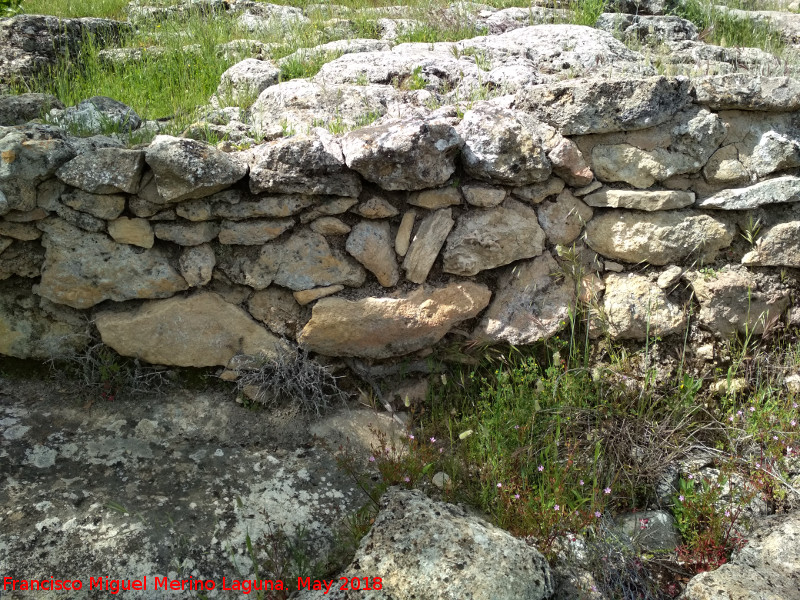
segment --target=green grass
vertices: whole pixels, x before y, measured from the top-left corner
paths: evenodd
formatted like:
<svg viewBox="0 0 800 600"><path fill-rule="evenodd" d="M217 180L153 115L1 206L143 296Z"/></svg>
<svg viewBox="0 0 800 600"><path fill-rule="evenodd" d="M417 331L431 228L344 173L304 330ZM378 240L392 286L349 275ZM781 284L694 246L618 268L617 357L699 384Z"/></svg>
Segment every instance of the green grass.
<svg viewBox="0 0 800 600"><path fill-rule="evenodd" d="M769 52L779 53L784 49L785 44L780 34L766 22L745 18L727 13L706 0L684 0L675 10L676 15L691 21L696 25L701 33L701 39L708 43L729 47L744 47L759 48Z"/></svg>
<svg viewBox="0 0 800 600"><path fill-rule="evenodd" d="M89 17L108 18L122 20L127 18L126 8L129 0L23 0L22 7L26 14L45 14L64 18Z"/></svg>

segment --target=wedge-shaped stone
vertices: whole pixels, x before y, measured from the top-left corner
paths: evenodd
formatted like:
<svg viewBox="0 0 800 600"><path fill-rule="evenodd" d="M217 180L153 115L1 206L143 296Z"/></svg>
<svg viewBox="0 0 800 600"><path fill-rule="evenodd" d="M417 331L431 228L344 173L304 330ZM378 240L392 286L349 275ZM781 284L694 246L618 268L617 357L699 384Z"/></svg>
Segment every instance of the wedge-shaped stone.
<svg viewBox="0 0 800 600"><path fill-rule="evenodd" d="M390 226L388 222L376 222L362 221L354 226L347 239L346 250L367 269L374 274L380 284L385 287L395 286L399 278L399 273Z"/></svg>
<svg viewBox="0 0 800 600"><path fill-rule="evenodd" d="M465 276L470 276L484 270L496 268L524 258L532 258L541 254L544 248L545 234L539 225L535 211L515 200L507 199L502 206L481 211L470 211L461 216L456 227L447 238L447 246L443 254L445 272Z"/></svg>
<svg viewBox="0 0 800 600"><path fill-rule="evenodd" d="M780 284L766 275L753 273L741 266L725 268L713 274L692 271L685 276L690 280L696 298L700 303L700 312L698 316L701 323L712 332L724 338L728 338L735 333L761 335L767 325L774 322L788 306L790 300L788 290L781 288Z"/></svg>
<svg viewBox="0 0 800 600"><path fill-rule="evenodd" d="M275 195L248 201L242 201L236 204L222 203L215 204L213 208L214 216L234 220L249 219L261 217L282 218L294 215L314 204L314 197L299 195Z"/></svg>
<svg viewBox="0 0 800 600"><path fill-rule="evenodd" d="M491 291L483 285L471 282L451 283L443 288L421 287L405 296L364 299L352 302L339 298L323 298L314 306L311 319L302 331L298 339L301 345L315 352L331 356L355 356L378 359L400 356L428 347L439 341L457 323L475 316L489 304Z"/></svg>
<svg viewBox="0 0 800 600"><path fill-rule="evenodd" d="M729 221L690 211L658 211L650 213L629 212L620 210L596 216L586 225L586 241L593 250L606 257L631 263L646 262L655 265L664 265L681 261L690 256L695 256L704 260L713 260L719 250L728 247L732 242L737 229Z"/></svg>
<svg viewBox="0 0 800 600"><path fill-rule="evenodd" d="M40 306L40 299L31 291L31 284L21 284L17 281L0 282L0 355L11 356L24 359L31 358L46 360L71 354L86 347L91 338L88 323L76 315L66 319L60 319L51 311L43 310Z"/></svg>
<svg viewBox="0 0 800 600"><path fill-rule="evenodd" d="M356 262L330 247L324 236L310 231L303 230L293 234L285 241L269 242L262 247L258 260L247 270L259 272L259 279L270 279L277 284L295 291L338 284L357 287L364 283L366 276L364 269Z"/></svg>
<svg viewBox="0 0 800 600"><path fill-rule="evenodd" d="M552 275L559 271L559 266L548 252L536 258L505 269L498 279L495 296L474 333L475 337L498 342L503 341L513 344L530 344L550 337L563 328L568 318L570 308L575 302L574 285L564 278L557 278Z"/></svg>
<svg viewBox="0 0 800 600"><path fill-rule="evenodd" d="M155 237L163 240L172 242L182 246L197 246L208 242L216 238L220 230L219 224L211 222L170 222L155 224L154 229Z"/></svg>
<svg viewBox="0 0 800 600"><path fill-rule="evenodd" d="M49 178L64 164L76 155L76 151L69 142L65 133L54 127L36 125L32 126L0 128L0 216L12 210L28 211L36 208L36 186Z"/></svg>
<svg viewBox="0 0 800 600"><path fill-rule="evenodd" d="M563 136L636 130L656 126L666 122L676 113L690 103L689 80L685 78L652 77L641 79L585 79L549 84L529 86L517 94L516 107L531 113L537 118L557 128Z"/></svg>
<svg viewBox="0 0 800 600"><path fill-rule="evenodd" d="M773 266L800 267L800 245L798 241L800 237L800 221L791 221L775 225L764 232L758 240L755 249L745 254L742 260L742 264L752 266Z"/></svg>
<svg viewBox="0 0 800 600"><path fill-rule="evenodd" d="M144 165L144 153L140 150L132 150L117 148L100 148L94 151L82 154L63 165L56 173L57 177L66 184L84 191L95 194L113 194L121 192L135 194L138 190L141 181Z"/></svg>
<svg viewBox="0 0 800 600"><path fill-rule="evenodd" d="M172 266L166 256L156 249L141 251L126 244L118 244L105 235L88 233L57 219L47 219L40 224L45 233L41 242L47 251L38 293L54 302L81 309L88 308L107 299L122 301L131 299L164 298L188 288L185 281Z"/></svg>
<svg viewBox="0 0 800 600"><path fill-rule="evenodd" d="M223 244L254 245L263 244L276 238L293 227L295 223L294 219L257 219L241 222L223 220L219 233L219 241Z"/></svg>
<svg viewBox="0 0 800 600"><path fill-rule="evenodd" d="M248 310L253 317L262 322L274 333L295 338L300 320L300 306L290 291L276 286L271 286L265 290L256 292L251 297L247 303Z"/></svg>
<svg viewBox="0 0 800 600"><path fill-rule="evenodd" d="M628 190L607 189L584 196L583 201L590 206L605 208L622 208L640 210L649 212L654 211L678 209L693 205L695 201L695 196L694 192L676 191L650 191Z"/></svg>
<svg viewBox="0 0 800 600"><path fill-rule="evenodd" d="M152 169L158 193L165 203L170 203L206 197L233 185L247 174L247 166L235 158L205 143L185 138L158 135L145 151L145 160Z"/></svg>
<svg viewBox="0 0 800 600"><path fill-rule="evenodd" d="M573 242L580 234L584 226L593 216L593 210L581 200L577 198L568 190L563 190L554 201L546 201L537 209L539 224L546 233L547 239L553 244L567 245Z"/></svg>
<svg viewBox="0 0 800 600"><path fill-rule="evenodd" d="M361 182L358 174L348 169L338 141L325 130L315 129L312 135L299 135L258 146L253 150L250 165L250 191L255 194L266 192L272 194L318 194L342 196L356 198L361 190Z"/></svg>
<svg viewBox="0 0 800 600"><path fill-rule="evenodd" d="M154 230L147 219L121 217L108 223L108 232L115 241L122 244L129 244L146 248L152 248L154 241Z"/></svg>
<svg viewBox="0 0 800 600"><path fill-rule="evenodd" d="M188 298L175 298L149 302L135 309L102 311L97 314L96 324L103 341L121 355L135 357L154 364L194 367L225 366L236 354L259 354L274 355L284 342L259 325L242 309L227 302L218 294L203 291Z"/></svg>
<svg viewBox="0 0 800 600"><path fill-rule="evenodd" d="M731 210L747 210L771 204L795 202L800 201L800 177L790 176L784 176L760 182L748 187L724 190L697 203L700 208Z"/></svg>
<svg viewBox="0 0 800 600"><path fill-rule="evenodd" d="M408 280L419 284L425 281L443 245L455 222L452 218L452 209L442 209L424 217L409 247L406 246L405 237L399 239L400 231L398 231L399 248L398 253L405 254L403 265ZM409 211L404 216L401 231L410 233L414 222L415 212ZM399 252L406 249L405 253Z"/></svg>
<svg viewBox="0 0 800 600"><path fill-rule="evenodd" d="M379 125L363 128L346 134L342 140L342 151L348 166L361 174L364 178L377 184L387 190L418 190L445 184L455 170L455 159L463 142L455 130L447 121L440 120L402 119L389 121Z"/></svg>
<svg viewBox="0 0 800 600"><path fill-rule="evenodd" d="M723 110L732 109L741 110L790 112L800 109L800 82L790 77L764 77L747 73L734 73L723 75L700 77L691 80L698 104L707 106L712 110Z"/></svg>
<svg viewBox="0 0 800 600"><path fill-rule="evenodd" d="M686 328L686 313L680 306L667 298L666 293L647 277L633 273L608 274L605 279L605 293L603 301L603 313L606 320L605 326L613 339L644 339L648 336L661 336L678 333Z"/></svg>
<svg viewBox="0 0 800 600"><path fill-rule="evenodd" d="M458 128L459 133L465 141L461 159L467 173L478 179L521 186L544 181L550 176L551 164L547 157L537 130L535 121L525 114L487 104L483 104L477 108L466 112Z"/></svg>

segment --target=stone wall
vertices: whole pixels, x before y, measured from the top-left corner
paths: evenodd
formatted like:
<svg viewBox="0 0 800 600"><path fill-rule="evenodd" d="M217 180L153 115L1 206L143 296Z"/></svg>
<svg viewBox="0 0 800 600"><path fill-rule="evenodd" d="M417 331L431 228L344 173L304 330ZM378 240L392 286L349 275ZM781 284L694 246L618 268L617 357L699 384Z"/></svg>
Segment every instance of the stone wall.
<svg viewBox="0 0 800 600"><path fill-rule="evenodd" d="M784 319L797 289L795 268L800 267L800 87L795 80L735 74L708 77L579 79L523 87L515 94L477 103L463 113L450 106L407 118L384 117L373 125L336 136L320 128L229 153L192 139L159 136L146 147L128 148L108 137L75 138L57 127L32 123L0 129L0 354L43 359L80 349L96 334L119 353L162 365L225 366L236 353L272 352L295 343L321 355L386 359L423 353L450 335L520 345L548 338L564 328L579 302L595 311L594 332L619 340L685 334L688 326L697 331L694 342L765 329Z"/></svg>

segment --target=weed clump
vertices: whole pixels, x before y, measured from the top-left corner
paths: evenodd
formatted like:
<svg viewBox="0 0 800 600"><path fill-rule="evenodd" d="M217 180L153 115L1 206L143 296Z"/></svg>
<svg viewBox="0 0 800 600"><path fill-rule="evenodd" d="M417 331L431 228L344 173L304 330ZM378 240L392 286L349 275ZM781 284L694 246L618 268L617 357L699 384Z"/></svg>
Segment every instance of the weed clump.
<svg viewBox="0 0 800 600"><path fill-rule="evenodd" d="M288 400L297 406L301 412L318 416L323 414L336 403L342 403L347 400L348 394L339 387L337 378L324 366L310 358L307 350L279 350L275 356L237 357L246 364L242 370L237 384L240 391L262 405L269 407L275 406L279 400Z"/></svg>

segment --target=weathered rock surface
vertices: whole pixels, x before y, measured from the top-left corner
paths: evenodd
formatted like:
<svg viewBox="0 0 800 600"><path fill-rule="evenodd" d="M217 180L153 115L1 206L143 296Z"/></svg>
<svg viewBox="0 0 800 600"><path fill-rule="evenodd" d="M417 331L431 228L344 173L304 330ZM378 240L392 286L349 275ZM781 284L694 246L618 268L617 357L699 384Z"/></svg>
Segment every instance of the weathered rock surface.
<svg viewBox="0 0 800 600"><path fill-rule="evenodd" d="M154 227L154 231L155 237L163 240L170 241L182 246L196 246L207 243L217 237L221 227L215 223L211 222L190 223L192 222L173 222L171 223L157 223Z"/></svg>
<svg viewBox="0 0 800 600"><path fill-rule="evenodd" d="M384 221L378 222L362 221L354 226L347 239L346 246L347 252L374 274L380 284L385 287L393 287L398 281L400 276L393 245L391 230L389 223Z"/></svg>
<svg viewBox="0 0 800 600"><path fill-rule="evenodd" d="M607 189L584 196L581 200L590 206L605 208L622 208L646 211L670 210L683 208L693 205L695 201L695 196L694 192L672 191L651 191Z"/></svg>
<svg viewBox="0 0 800 600"><path fill-rule="evenodd" d="M71 319L60 319L40 307L40 299L32 293L30 285L13 280L0 281L0 355L47 360L67 355L81 350L89 343L90 337L88 323L78 317Z"/></svg>
<svg viewBox="0 0 800 600"><path fill-rule="evenodd" d="M200 367L205 366L225 366L236 354L260 354L273 355L284 343L254 321L244 310L227 302L213 292L201 292L187 298L174 298L149 302L139 308L99 311L96 318L96 324L104 343L123 356L137 357L153 364Z"/></svg>
<svg viewBox="0 0 800 600"><path fill-rule="evenodd" d="M206 210L200 207L199 213L207 219L211 216L234 220L242 220L262 217L279 218L289 217L299 213L314 204L315 200L312 196L296 195L290 195L260 196L251 200L244 200L237 198L235 203L229 202L218 195L213 195L208 200L213 203ZM176 208L180 217L180 211L188 203L183 203Z"/></svg>
<svg viewBox="0 0 800 600"><path fill-rule="evenodd" d="M296 291L329 285L340 284L358 287L364 283L366 275L365 271L351 259L331 248L325 238L317 233L303 230L293 234L285 241L269 242L262 247L258 261L248 271L260 271L277 284Z"/></svg>
<svg viewBox="0 0 800 600"><path fill-rule="evenodd" d="M125 208L125 197L121 195L103 194L93 194L77 190L73 191L75 192L63 194L61 200L63 204L73 209L90 215L99 219L108 220L113 220L118 218L122 213Z"/></svg>
<svg viewBox="0 0 800 600"><path fill-rule="evenodd" d="M703 214L687 211L658 211L650 213L639 213L624 211L614 211L595 216L586 226L586 241L593 250L606 257L632 263L647 262L654 265L666 265L695 255L710 261L720 249L728 247L732 243L736 229L732 223Z"/></svg>
<svg viewBox="0 0 800 600"><path fill-rule="evenodd" d="M411 282L420 284L425 281L437 257L455 222L452 218L452 209L441 209L426 216L420 224L409 246L405 233L411 234L415 213L411 212L406 213L403 220L405 228L400 224L405 237L400 238L400 230L395 244L398 253L405 256L403 268L406 272L406 278Z"/></svg>
<svg viewBox="0 0 800 600"><path fill-rule="evenodd" d="M773 266L800 267L800 249L796 243L800 234L800 221L789 221L784 223L780 223L763 231L756 243L756 247L742 257L742 264L750 266Z"/></svg>
<svg viewBox="0 0 800 600"><path fill-rule="evenodd" d="M76 151L61 130L50 126L34 125L34 126L14 128L0 128L0 215L13 210L27 211L36 208L36 187L54 174L57 169L76 155Z"/></svg>
<svg viewBox="0 0 800 600"><path fill-rule="evenodd" d="M226 69L221 76L220 84L217 89L216 96L221 104L227 106L253 102L264 89L278 82L280 75L280 69L270 62L248 58Z"/></svg>
<svg viewBox="0 0 800 600"><path fill-rule="evenodd" d="M559 279L553 276L559 271L559 266L548 252L541 256L508 268L500 275L493 300L473 334L480 339L508 342L513 345L533 343L550 337L565 326L570 309L575 303L574 284L563 278Z"/></svg>
<svg viewBox="0 0 800 600"><path fill-rule="evenodd" d="M623 40L644 42L648 45L656 46L662 42L669 41L696 40L699 34L696 26L691 21L675 16L647 16L640 14L636 10L634 14L612 13L604 13L599 16L594 26L612 34L617 33Z"/></svg>
<svg viewBox="0 0 800 600"><path fill-rule="evenodd" d="M271 286L264 290L254 293L247 303L247 308L251 315L259 321L263 322L273 333L294 338L297 333L297 329L300 318L300 307L290 291L276 286Z"/></svg>
<svg viewBox="0 0 800 600"><path fill-rule="evenodd" d="M137 192L141 181L144 164L144 153L139 150L129 150L117 148L101 148L94 151L81 154L64 165L56 173L57 177L66 184L94 194L113 194L121 192L132 194Z"/></svg>
<svg viewBox="0 0 800 600"><path fill-rule="evenodd" d="M83 135L103 135L110 130L128 133L139 128L142 124L142 120L136 112L129 106L112 98L104 96L96 96L82 101L75 106L66 108L57 119L57 123L78 131Z"/></svg>
<svg viewBox="0 0 800 600"><path fill-rule="evenodd" d="M336 217L320 217L312 222L310 225L311 230L322 235L346 235L351 231L351 227Z"/></svg>
<svg viewBox="0 0 800 600"><path fill-rule="evenodd" d="M487 208L499 205L504 201L508 193L504 189L488 185L477 184L462 185L462 192L468 204L481 208Z"/></svg>
<svg viewBox="0 0 800 600"><path fill-rule="evenodd" d="M29 15L19 15L0 22L0 46L4 48L4 56L0 64L0 84L6 84L27 79L56 66L58 58L63 55L77 54L82 40L90 38L98 47L118 42L123 32L129 32L130 24L112 20L92 18L70 19L60 19L51 16Z"/></svg>
<svg viewBox="0 0 800 600"><path fill-rule="evenodd" d="M545 233L541 228L534 210L517 201L509 199L502 206L481 211L471 211L461 216L456 227L447 238L447 246L443 255L445 272L466 276L474 275L481 271L502 266L523 258L532 258L541 254L544 248Z"/></svg>
<svg viewBox="0 0 800 600"><path fill-rule="evenodd" d="M548 197L557 195L564 189L565 185L563 180L556 177L552 177L545 182L521 187L513 188L512 193L515 197L524 200L533 204L538 204Z"/></svg>
<svg viewBox="0 0 800 600"><path fill-rule="evenodd" d="M701 308L698 317L701 323L711 331L725 339L736 333L761 335L768 324L772 325L788 306L790 300L788 292L767 276L753 273L741 267L731 267L712 274L706 274L699 272L690 272L685 276L690 280L695 296L700 303Z"/></svg>
<svg viewBox="0 0 800 600"><path fill-rule="evenodd" d="M153 171L158 192L165 202L172 203L209 196L230 186L244 177L247 173L247 166L234 158L206 144L189 139L160 135L155 138L145 151L145 160Z"/></svg>
<svg viewBox="0 0 800 600"><path fill-rule="evenodd" d="M37 93L0 95L0 126L8 126L21 125L40 117L51 109L63 109L64 105L56 97L49 94Z"/></svg>
<svg viewBox="0 0 800 600"><path fill-rule="evenodd" d="M352 212L365 218L374 219L382 219L394 217L399 214L399 210L392 204L385 199L378 196L371 196L354 208Z"/></svg>
<svg viewBox="0 0 800 600"><path fill-rule="evenodd" d="M769 600L778 600L795 596L800 584L800 521L796 513L777 515L759 519L747 536L748 542L742 550L735 552L730 561L714 571L703 573L691 579L686 588L683 597L687 600L712 600L758 598Z"/></svg>
<svg viewBox="0 0 800 600"><path fill-rule="evenodd" d="M219 241L223 244L256 245L263 244L276 238L293 227L295 223L294 219L254 219L240 222L224 220L219 229Z"/></svg>
<svg viewBox="0 0 800 600"><path fill-rule="evenodd" d="M203 244L186 248L181 254L179 262L180 273L190 287L200 287L206 285L211 281L214 268L216 264L216 259L214 251L210 244Z"/></svg>
<svg viewBox="0 0 800 600"><path fill-rule="evenodd" d="M455 158L461 147L462 141L455 129L447 121L408 119L404 120L393 120L348 133L342 139L342 149L347 165L368 180L376 183L386 190L418 190L446 183L455 170Z"/></svg>
<svg viewBox="0 0 800 600"><path fill-rule="evenodd" d="M480 106L466 112L457 130L464 141L461 159L467 173L478 179L518 185L526 185L547 180L551 171L551 166L544 149L534 121L523 114L484 103Z"/></svg>
<svg viewBox="0 0 800 600"><path fill-rule="evenodd" d="M420 287L407 295L350 301L339 298L323 298L314 306L311 319L306 325L298 338L298 343L312 351L331 356L355 356L378 359L404 355L435 344L456 324L475 316L488 305L492 293L484 285L466 281L439 288Z"/></svg>
<svg viewBox="0 0 800 600"><path fill-rule="evenodd" d="M572 243L580 234L584 226L593 216L593 210L582 201L574 196L569 190L563 190L554 201L543 202L537 210L539 223L546 235L550 243L565 245Z"/></svg>
<svg viewBox="0 0 800 600"><path fill-rule="evenodd" d="M647 188L674 175L698 172L704 166L726 135L725 128L717 115L706 110L692 107L678 113L667 123L651 131L611 135L593 139L594 145L591 151L591 162L596 175L601 181L625 182L637 188Z"/></svg>
<svg viewBox="0 0 800 600"><path fill-rule="evenodd" d="M422 586L434 586L436 598L462 598L466 587L474 597L508 600L514 599L543 600L553 593L552 575L546 559L534 548L504 531L454 505L429 500L421 491L392 488L383 496L379 513L372 528L362 541L353 561L340 575L351 578L366 576L367 572L383 572L383 592L360 591L334 592L332 597L341 600L359 598L374 600L381 598L410 599L417 596ZM303 600L309 600L320 592L305 592L299 596Z"/></svg>
<svg viewBox="0 0 800 600"><path fill-rule="evenodd" d="M602 326L606 328L613 339L635 339L642 340L649 336L661 336L679 333L686 328L686 315L682 307L671 301L659 287L647 277L633 273L619 274L607 274L605 281L605 294L603 300L603 311L606 321Z"/></svg>
<svg viewBox="0 0 800 600"><path fill-rule="evenodd" d="M44 233L42 244L47 251L38 293L56 303L65 304L74 308L88 308L106 299L121 301L132 299L165 298L187 288L186 282L171 265L167 257L158 250L137 251L127 244L118 244L103 234L86 233L60 220L48 219L41 224Z"/></svg>
<svg viewBox="0 0 800 600"><path fill-rule="evenodd" d="M256 580L246 547L248 538L254 548L265 546L277 534L296 541L303 531L309 542L301 547L310 560L323 560L334 544L334 533L347 515L361 507L367 499L337 467L332 455L323 449L314 434L336 448L348 436L360 460L368 458L370 445L378 443L367 427L371 424L396 437L389 418L367 410L349 409L335 412L310 427L306 420L261 410L258 415L232 401L230 393L210 390L181 391L95 402L90 411L71 388L60 394L51 382L15 382L5 379L0 410L0 468L6 484L0 503L0 510L15 517L4 522L0 561L18 579L42 579L42 570L59 574L58 578L82 580L83 590L88 590L90 574L100 573L112 580L138 579L147 574L147 590L120 593L131 600L143 600L165 595L163 588L156 591L154 577L181 578L176 569L190 568L193 580L214 580L214 597L230 600L243 597L242 591L222 591L223 579ZM277 579L280 575L259 569L260 578Z"/></svg>
<svg viewBox="0 0 800 600"><path fill-rule="evenodd" d="M690 102L688 78L653 77L644 79L594 79L571 81L530 87L517 94L516 107L529 112L537 118L555 127L564 136L637 130L661 125L669 120Z"/></svg>
<svg viewBox="0 0 800 600"><path fill-rule="evenodd" d="M412 194L408 200L408 204L428 209L429 210L435 210L452 206L460 205L462 201L461 193L458 188L451 186L442 188L426 190L421 192Z"/></svg>
<svg viewBox="0 0 800 600"><path fill-rule="evenodd" d="M697 98L697 103L704 105L713 110L723 110L734 109L738 110L790 112L800 108L800 83L795 79L787 77L760 77L745 73L737 73L724 75L695 78L691 83Z"/></svg>
<svg viewBox="0 0 800 600"><path fill-rule="evenodd" d="M316 129L313 135L299 135L259 146L254 150L250 163L250 191L255 194L266 192L272 194L321 194L351 197L357 197L361 190L361 183L357 174L347 169L339 142L324 130Z"/></svg>
<svg viewBox="0 0 800 600"><path fill-rule="evenodd" d="M115 241L121 244L129 244L146 248L152 248L154 241L154 230L147 219L121 217L108 223L108 233Z"/></svg>
<svg viewBox="0 0 800 600"><path fill-rule="evenodd" d="M734 210L747 210L770 204L779 203L795 202L800 201L800 178L793 176L784 176L765 181L743 188L724 190L697 203L699 208Z"/></svg>

